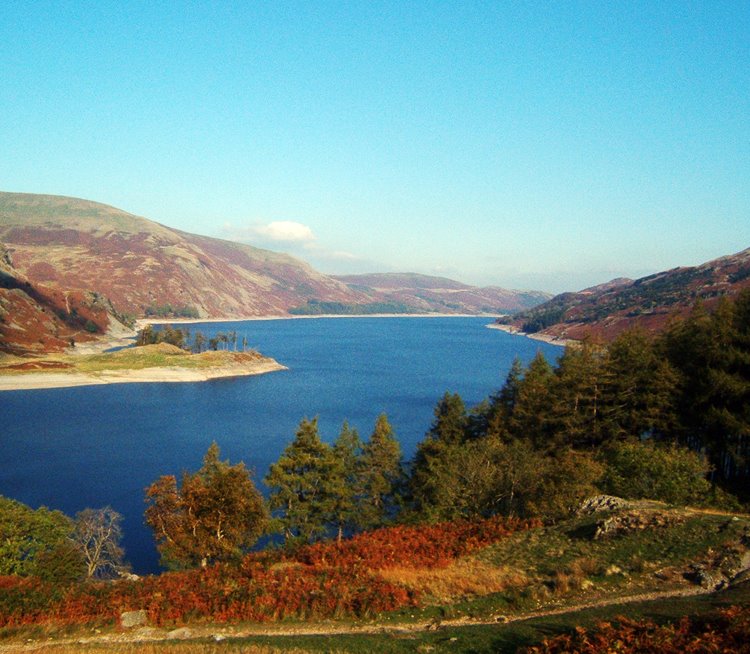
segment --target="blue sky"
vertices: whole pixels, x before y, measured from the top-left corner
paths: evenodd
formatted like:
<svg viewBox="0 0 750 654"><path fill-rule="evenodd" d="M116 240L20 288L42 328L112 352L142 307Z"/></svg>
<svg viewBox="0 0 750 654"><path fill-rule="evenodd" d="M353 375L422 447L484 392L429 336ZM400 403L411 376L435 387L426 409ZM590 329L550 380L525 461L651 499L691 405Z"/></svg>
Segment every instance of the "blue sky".
<svg viewBox="0 0 750 654"><path fill-rule="evenodd" d="M187 231L245 241L298 255L324 272L411 271L449 276L470 283L554 291L575 290L619 276L635 277L680 265L693 265L750 247L750 2L158 2L21 2L0 2L0 190L68 195L100 201Z"/></svg>

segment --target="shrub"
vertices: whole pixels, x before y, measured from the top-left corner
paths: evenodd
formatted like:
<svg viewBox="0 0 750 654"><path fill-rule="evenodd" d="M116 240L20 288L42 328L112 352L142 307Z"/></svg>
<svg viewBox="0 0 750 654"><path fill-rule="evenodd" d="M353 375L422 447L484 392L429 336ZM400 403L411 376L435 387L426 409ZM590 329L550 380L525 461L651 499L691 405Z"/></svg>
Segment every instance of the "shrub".
<svg viewBox="0 0 750 654"><path fill-rule="evenodd" d="M606 493L629 499L638 499L645 498L664 501L675 505L700 504L709 502L712 492L711 486L706 477L710 469L707 460L702 455L683 447L658 445L649 441L644 443L632 442L625 442L614 444L602 453L606 468L602 483L602 490Z"/></svg>
<svg viewBox="0 0 750 654"><path fill-rule="evenodd" d="M401 566L430 568L447 566L458 557L495 542L518 530L536 526L536 522L494 518L486 521L449 523L417 527L395 527L362 534L348 541L320 543L302 548L295 556L286 559L268 552L245 556L240 565L217 564L198 569L168 573L135 581L97 582L67 586L56 585L32 578L0 577L0 627L36 623L71 625L114 623L122 611L145 609L152 623L159 625L205 620L214 622L265 621L287 618L328 618L344 616L364 617L417 604L419 593L379 577L375 571Z"/></svg>
<svg viewBox="0 0 750 654"><path fill-rule="evenodd" d="M714 618L683 618L675 624L657 625L650 621L635 622L624 618L619 620L619 624L602 623L594 631L579 627L571 634L563 634L546 640L540 645L521 650L522 654L600 654L616 651L620 654L637 654L643 652L658 652L662 654L682 654L686 652L729 652L741 654L750 652L750 607L731 607Z"/></svg>

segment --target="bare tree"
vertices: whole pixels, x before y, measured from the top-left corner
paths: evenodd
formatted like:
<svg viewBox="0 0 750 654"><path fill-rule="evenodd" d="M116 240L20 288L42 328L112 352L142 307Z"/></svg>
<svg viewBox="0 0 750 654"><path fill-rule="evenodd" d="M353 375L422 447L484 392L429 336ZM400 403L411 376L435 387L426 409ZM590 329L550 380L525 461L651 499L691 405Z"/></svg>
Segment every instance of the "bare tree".
<svg viewBox="0 0 750 654"><path fill-rule="evenodd" d="M73 538L76 547L82 555L85 561L87 578L112 578L118 576L128 568L123 561L124 551L120 545L122 534L120 524L123 517L109 506L101 509L86 509L76 514Z"/></svg>

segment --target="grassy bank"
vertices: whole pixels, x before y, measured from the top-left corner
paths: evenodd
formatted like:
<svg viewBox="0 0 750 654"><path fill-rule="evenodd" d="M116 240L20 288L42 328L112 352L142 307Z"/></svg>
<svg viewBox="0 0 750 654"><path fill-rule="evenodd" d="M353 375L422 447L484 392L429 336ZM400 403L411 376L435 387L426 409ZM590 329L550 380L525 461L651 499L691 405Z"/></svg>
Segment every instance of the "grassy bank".
<svg viewBox="0 0 750 654"><path fill-rule="evenodd" d="M96 354L56 354L32 358L23 358L7 356L0 359L0 390L54 387L103 383L200 381L217 377L250 375L284 369L282 365L254 351L239 352L229 351L210 351L194 354L165 343L122 349L116 352Z"/></svg>

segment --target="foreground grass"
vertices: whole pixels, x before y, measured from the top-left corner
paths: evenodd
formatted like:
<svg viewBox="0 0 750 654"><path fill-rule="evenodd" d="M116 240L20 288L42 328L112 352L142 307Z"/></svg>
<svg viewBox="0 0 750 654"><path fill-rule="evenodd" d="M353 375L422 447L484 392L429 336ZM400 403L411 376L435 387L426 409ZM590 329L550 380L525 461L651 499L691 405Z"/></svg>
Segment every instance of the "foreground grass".
<svg viewBox="0 0 750 654"><path fill-rule="evenodd" d="M191 642L132 643L119 641L139 635L110 628L103 631L104 642L80 643L92 636L91 630L28 628L0 633L0 650L32 640L36 650L61 653L110 651L139 653L164 652L183 654L218 652L394 652L509 652L578 626L593 627L602 620L613 620L620 616L664 622L688 616L710 615L722 607L750 604L750 582L713 595L696 595L616 604L617 599L652 593L694 593L697 587L686 580L686 573L697 563L719 573L734 556L745 553L750 534L750 517L703 513L651 503L644 503L623 513L652 526L631 528L603 538L595 538L597 527L612 514L579 517L552 526L517 532L469 556L460 557L446 567L414 568L405 564L379 572L384 577L421 592L422 606L380 615L376 620L284 621L262 625L189 625ZM149 637L165 638L166 629ZM213 634L221 634L221 643L212 639Z"/></svg>
<svg viewBox="0 0 750 654"><path fill-rule="evenodd" d="M360 653L375 652L386 654L435 653L481 654L485 653L511 654L521 647L539 643L544 639L562 633L569 633L579 626L591 628L604 621L615 622L622 617L637 620L649 619L660 624L676 621L683 616L712 616L722 609L735 605L748 605L750 601L750 584L746 583L723 592L705 595L591 608L558 615L537 617L505 623L442 627L428 631L394 631L377 634L336 634L313 636L283 635L228 638L218 643L209 638L187 643L174 642L152 643L121 643L105 642L93 644L45 644L40 637L30 651L43 651L52 654L72 654L80 652L116 652L124 654L209 654L231 652L246 654Z"/></svg>
<svg viewBox="0 0 750 654"><path fill-rule="evenodd" d="M668 524L662 527L637 529L608 538L594 539L596 527L605 518L602 514L572 519L553 526L516 533L445 570L405 571L401 576L401 583L422 591L424 599L422 608L383 617L387 623L465 619L506 619L536 611L564 608L570 605L649 593L661 593L694 588L684 576L692 563L700 563L720 568L723 558L731 559L742 538L750 534L750 518L698 513L683 509L670 509L663 505L647 504L636 511L640 514L666 520ZM385 576L395 582L398 571L388 571Z"/></svg>

